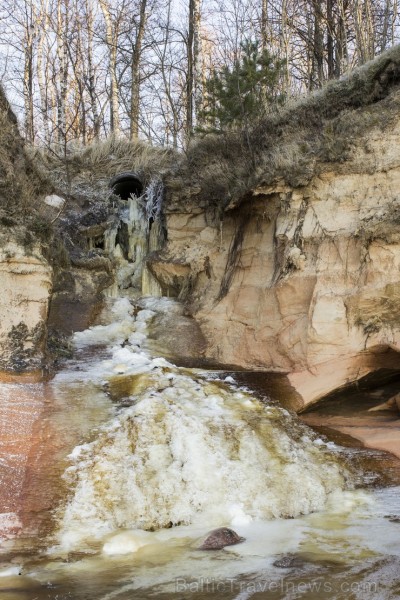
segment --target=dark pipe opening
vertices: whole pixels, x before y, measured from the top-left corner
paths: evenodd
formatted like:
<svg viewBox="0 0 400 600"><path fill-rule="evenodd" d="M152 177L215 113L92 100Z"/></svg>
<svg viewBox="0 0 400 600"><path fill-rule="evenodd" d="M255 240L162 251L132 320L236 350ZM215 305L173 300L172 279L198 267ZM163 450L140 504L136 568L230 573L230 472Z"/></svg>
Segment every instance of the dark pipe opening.
<svg viewBox="0 0 400 600"><path fill-rule="evenodd" d="M143 185L139 177L135 173L131 172L124 172L112 178L109 185L114 195L118 196L123 200L127 200L133 195L139 197L143 194Z"/></svg>

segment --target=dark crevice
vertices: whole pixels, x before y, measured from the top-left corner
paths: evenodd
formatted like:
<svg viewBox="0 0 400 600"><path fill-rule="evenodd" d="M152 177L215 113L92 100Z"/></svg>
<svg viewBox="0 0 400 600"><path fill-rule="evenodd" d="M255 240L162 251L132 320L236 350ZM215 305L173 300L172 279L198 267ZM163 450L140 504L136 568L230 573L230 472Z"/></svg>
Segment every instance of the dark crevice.
<svg viewBox="0 0 400 600"><path fill-rule="evenodd" d="M93 247L95 248L104 250L105 248L105 241L104 236L100 236L98 237L93 239Z"/></svg>
<svg viewBox="0 0 400 600"><path fill-rule="evenodd" d="M239 215L235 234L232 240L224 273L221 283L219 293L216 300L218 302L224 298L228 292L232 283L236 271L240 263L241 254L244 237L247 226L250 220L250 212L248 211L245 213Z"/></svg>
<svg viewBox="0 0 400 600"><path fill-rule="evenodd" d="M125 260L129 260L129 236L128 225L121 221L118 227L116 238L116 246L118 243L120 247Z"/></svg>

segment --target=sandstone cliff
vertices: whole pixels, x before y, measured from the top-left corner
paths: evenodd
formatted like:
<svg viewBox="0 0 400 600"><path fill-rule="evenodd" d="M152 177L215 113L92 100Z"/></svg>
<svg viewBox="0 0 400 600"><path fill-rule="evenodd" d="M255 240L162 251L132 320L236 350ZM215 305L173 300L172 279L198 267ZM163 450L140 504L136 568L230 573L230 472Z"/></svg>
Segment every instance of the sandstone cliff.
<svg viewBox="0 0 400 600"><path fill-rule="evenodd" d="M23 142L18 132L17 122L3 93L0 88L0 288L1 292L0 315L0 370L13 370L20 371L36 369L43 367L47 332L46 327L52 280L52 269L42 251L41 237L46 234L46 220L41 217L39 209L42 197L51 189L49 184L42 178L25 151Z"/></svg>
<svg viewBox="0 0 400 600"><path fill-rule="evenodd" d="M72 190L58 189L59 180L54 175L54 168L43 168L43 155L32 159L18 131L17 121L0 87L0 288L1 292L0 313L0 371L26 372L44 369L58 354L68 352L66 337L73 331L87 326L101 298L101 292L113 282L108 259L91 254L88 231L93 225L98 228L108 215L108 206L103 207L101 194L97 194L95 206L85 197L81 198ZM103 196L107 199L109 194L106 186ZM51 181L49 175L51 171L53 176Z"/></svg>
<svg viewBox="0 0 400 600"><path fill-rule="evenodd" d="M166 216L168 241L166 246L148 259L148 267L161 284L164 293L184 298L208 341L206 356L218 362L253 369L287 373L294 390L291 406L300 409L331 391L378 369L400 369L400 90L400 49L396 48L357 72L280 115L275 115L252 135L256 148L252 150L236 140L229 159L229 149L221 140L213 153L210 139L192 150L194 156L202 156L202 164L196 166L190 157L167 182ZM247 176L235 182L242 168L247 168Z"/></svg>
<svg viewBox="0 0 400 600"><path fill-rule="evenodd" d="M180 297L200 325L206 342L205 357L223 364L260 371L286 373L293 389L290 405L298 410L337 388L379 369L400 370L400 327L398 305L400 294L400 208L398 194L400 179L400 50L396 47L343 80L331 83L326 89L269 116L250 131L208 137L193 146L185 157L113 139L73 155L59 168L69 171L58 175L56 163L46 165L54 183L46 183L28 159L16 129L16 121L2 95L0 105L6 138L0 139L1 192L0 279L7 301L2 304L0 336L2 341L1 368L28 369L43 364L47 314L55 348L59 343L59 336L88 326L105 289L115 282L113 256L106 247L107 234L122 232L123 219L109 199L108 179L122 170L140 170L146 185L163 170L167 172L163 222L168 242L148 256L144 280L155 279L163 294ZM56 193L62 197L53 196L43 205L45 194ZM54 202L65 202L61 215Z"/></svg>

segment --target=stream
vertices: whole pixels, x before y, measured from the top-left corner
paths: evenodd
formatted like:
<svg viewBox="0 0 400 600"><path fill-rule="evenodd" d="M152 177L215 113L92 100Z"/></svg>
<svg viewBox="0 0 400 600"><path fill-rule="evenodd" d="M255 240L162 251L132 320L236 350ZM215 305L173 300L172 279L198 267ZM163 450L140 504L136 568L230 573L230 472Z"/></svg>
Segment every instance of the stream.
<svg viewBox="0 0 400 600"><path fill-rule="evenodd" d="M2 402L1 427L6 431L0 448L1 514L3 537L0 549L0 600L93 600L165 598L277 598L387 599L400 597L400 519L398 462L368 449L345 447L311 429L271 397L253 393L250 386L237 383L234 375L209 368L176 367L171 359L153 355L148 338L149 325L156 314L180 312L174 300L147 297L134 301L124 297L110 300L98 324L74 336L75 356L49 381L19 383L3 382L0 386ZM215 551L198 550L202 539L213 527L231 526L246 541ZM26 456L21 449L29 438L30 450Z"/></svg>

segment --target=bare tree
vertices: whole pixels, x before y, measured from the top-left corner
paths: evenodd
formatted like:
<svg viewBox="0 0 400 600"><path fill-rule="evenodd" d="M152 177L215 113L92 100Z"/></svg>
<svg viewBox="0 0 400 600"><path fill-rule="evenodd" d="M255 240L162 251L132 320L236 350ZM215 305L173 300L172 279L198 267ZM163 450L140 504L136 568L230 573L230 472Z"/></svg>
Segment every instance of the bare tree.
<svg viewBox="0 0 400 600"><path fill-rule="evenodd" d="M110 6L106 0L99 0L100 5L102 10L106 26L106 42L109 53L109 66L110 88L110 126L112 132L118 134L120 131L119 106L119 88L117 74L117 54L119 31L119 18L112 17Z"/></svg>
<svg viewBox="0 0 400 600"><path fill-rule="evenodd" d="M93 134L95 138L98 138L100 133L100 118L96 90L96 80L94 62L94 42L93 35L95 23L94 18L93 0L85 0L84 9L84 15L86 19L87 29L86 49L87 57L87 70L85 80L86 87L88 91L93 121Z"/></svg>
<svg viewBox="0 0 400 600"><path fill-rule="evenodd" d="M139 20L136 38L133 48L131 66L131 99L130 122L130 135L131 139L137 139L139 132L140 91L140 65L141 61L143 40L144 36L147 17L146 12L147 0L140 0L139 15Z"/></svg>
<svg viewBox="0 0 400 600"><path fill-rule="evenodd" d="M3 0L0 6L0 71L29 143L57 144L66 152L71 139L84 143L112 132L135 139L141 137L157 144L185 147L198 126L204 103L203 93L205 80L224 67L231 68L239 58L245 42L258 40L261 46L285 61L280 90L291 96L322 86L329 79L340 76L357 64L361 64L400 40L400 19L397 0L189 0L177 11L175 0Z"/></svg>

